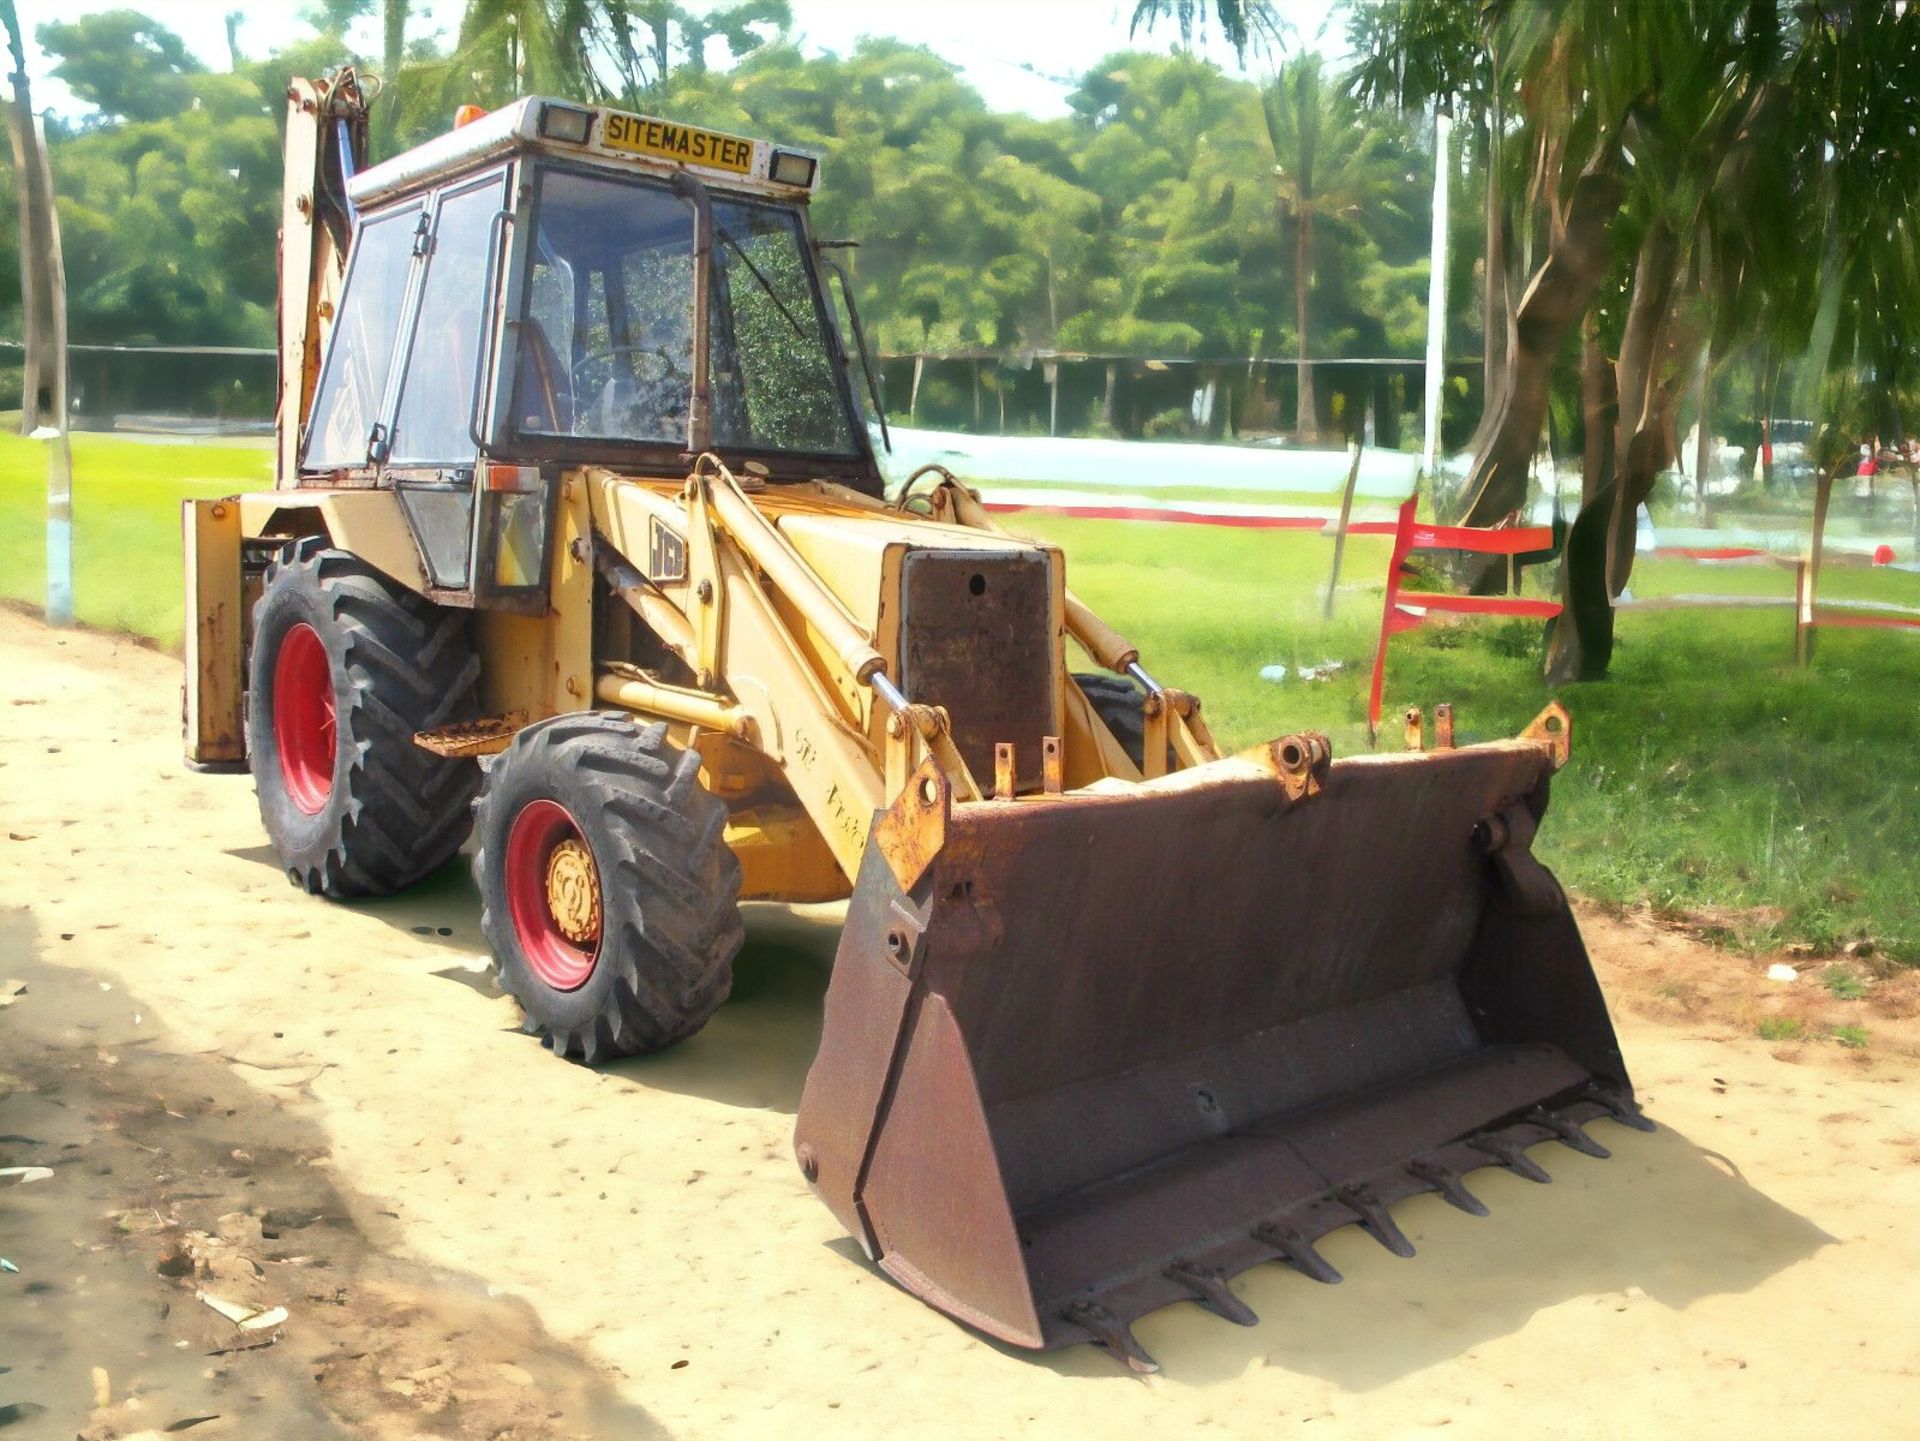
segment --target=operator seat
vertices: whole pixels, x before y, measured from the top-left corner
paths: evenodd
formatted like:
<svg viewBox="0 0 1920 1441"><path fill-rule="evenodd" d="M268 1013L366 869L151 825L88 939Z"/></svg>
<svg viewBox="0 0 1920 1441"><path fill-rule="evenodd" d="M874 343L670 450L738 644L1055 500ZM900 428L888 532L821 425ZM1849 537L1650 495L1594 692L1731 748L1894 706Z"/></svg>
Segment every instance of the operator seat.
<svg viewBox="0 0 1920 1441"><path fill-rule="evenodd" d="M519 428L546 434L570 435L573 431L573 400L570 374L564 370L539 320L530 316L521 329L521 362L517 384L516 417Z"/></svg>

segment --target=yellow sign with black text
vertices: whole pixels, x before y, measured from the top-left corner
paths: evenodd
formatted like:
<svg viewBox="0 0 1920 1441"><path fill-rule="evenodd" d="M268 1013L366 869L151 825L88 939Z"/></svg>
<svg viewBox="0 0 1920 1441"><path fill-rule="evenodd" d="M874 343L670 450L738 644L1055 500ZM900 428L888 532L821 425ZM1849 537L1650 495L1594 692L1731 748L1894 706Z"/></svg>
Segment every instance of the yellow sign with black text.
<svg viewBox="0 0 1920 1441"><path fill-rule="evenodd" d="M742 174L750 174L755 143L751 140L643 116L615 112L606 114L602 131L603 144L613 149Z"/></svg>

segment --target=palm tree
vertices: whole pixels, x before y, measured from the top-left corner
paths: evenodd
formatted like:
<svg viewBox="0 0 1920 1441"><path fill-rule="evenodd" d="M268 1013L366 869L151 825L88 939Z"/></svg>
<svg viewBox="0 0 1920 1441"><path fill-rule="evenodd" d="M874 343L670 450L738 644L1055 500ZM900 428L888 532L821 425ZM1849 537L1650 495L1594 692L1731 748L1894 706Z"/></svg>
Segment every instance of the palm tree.
<svg viewBox="0 0 1920 1441"><path fill-rule="evenodd" d="M1310 298L1316 233L1321 227L1363 230L1366 219L1401 213L1394 197L1400 184L1381 129L1366 125L1354 101L1325 83L1321 57L1313 52L1291 59L1263 94L1263 109L1274 165L1276 212L1293 229L1298 401L1296 428L1301 441L1317 440L1317 413L1310 360Z"/></svg>
<svg viewBox="0 0 1920 1441"><path fill-rule="evenodd" d="M1505 374L1505 354L1510 314L1507 234L1513 225L1503 183L1499 138L1504 132L1504 98L1496 83L1499 18L1510 0L1493 0L1477 5L1454 0L1359 0L1350 8L1347 37L1357 61L1347 79L1348 91L1364 104L1392 106L1406 114L1426 112L1455 118L1471 133L1471 157L1484 195L1484 280L1482 300L1483 415L1493 414ZM1439 193L1441 168L1435 164L1435 194Z"/></svg>
<svg viewBox="0 0 1920 1441"><path fill-rule="evenodd" d="M1223 37L1234 47L1239 63L1244 67L1248 47L1278 48L1290 27L1278 14L1272 0L1214 0L1211 9ZM1161 19L1171 16L1176 23L1181 49L1190 50L1196 35L1205 39L1208 7L1204 0L1135 0L1129 27L1129 41L1138 30L1151 31Z"/></svg>
<svg viewBox="0 0 1920 1441"><path fill-rule="evenodd" d="M382 12L383 47L381 82L393 92L387 103L373 117L373 149L376 156L382 158L393 151L392 141L396 132L401 94L397 87L405 54L405 33L410 13L410 0L384 0Z"/></svg>
<svg viewBox="0 0 1920 1441"><path fill-rule="evenodd" d="M597 9L583 0L467 0L451 53L382 78L403 81L398 108L399 144L409 144L439 132L456 106L469 102L492 108L529 93L573 95L590 99L605 99L606 91L591 62L589 48L596 32ZM403 34L407 17L399 16Z"/></svg>
<svg viewBox="0 0 1920 1441"><path fill-rule="evenodd" d="M404 88L397 121L408 144L436 131L453 106L470 101L493 107L528 93L547 93L636 105L663 88L670 76L687 75L697 84L704 71L707 42L721 40L736 59L765 45L791 27L790 0L741 0L700 10L671 0L466 0L454 46L445 57L404 66ZM406 0L384 0L383 19L389 85L399 79L410 7Z"/></svg>
<svg viewBox="0 0 1920 1441"><path fill-rule="evenodd" d="M1475 451L1465 524L1490 525L1523 503L1557 357L1577 328L1586 336L1581 370L1588 418L1582 507L1569 535L1560 579L1567 608L1554 630L1546 665L1550 680L1604 676L1612 649L1613 603L1632 575L1634 517L1675 450L1675 417L1701 366L1755 344L1814 335L1815 366L1828 371L1853 363L1875 376L1890 373L1882 338L1910 333L1920 296L1920 155L1911 136L1911 95L1920 71L1920 7L1848 0L1792 8L1747 0L1544 0L1489 9L1495 94L1518 97L1518 125L1501 129L1499 144L1528 167L1528 203L1544 242L1514 312L1504 381Z"/></svg>

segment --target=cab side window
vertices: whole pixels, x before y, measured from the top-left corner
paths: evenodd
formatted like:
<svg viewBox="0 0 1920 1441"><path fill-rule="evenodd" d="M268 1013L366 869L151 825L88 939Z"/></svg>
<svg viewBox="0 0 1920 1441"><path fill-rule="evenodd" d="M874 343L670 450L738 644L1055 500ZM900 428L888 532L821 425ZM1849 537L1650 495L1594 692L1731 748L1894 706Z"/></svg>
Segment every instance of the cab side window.
<svg viewBox="0 0 1920 1441"><path fill-rule="evenodd" d="M311 410L303 465L310 469L345 469L367 464L371 430L379 418L397 332L402 319L415 231L422 208L418 203L364 221L359 231L318 389Z"/></svg>
<svg viewBox="0 0 1920 1441"><path fill-rule="evenodd" d="M487 266L494 219L504 200L502 177L495 175L480 185L442 197L392 437L392 464L472 464L477 448L472 432L475 381L490 318L486 313L490 290Z"/></svg>

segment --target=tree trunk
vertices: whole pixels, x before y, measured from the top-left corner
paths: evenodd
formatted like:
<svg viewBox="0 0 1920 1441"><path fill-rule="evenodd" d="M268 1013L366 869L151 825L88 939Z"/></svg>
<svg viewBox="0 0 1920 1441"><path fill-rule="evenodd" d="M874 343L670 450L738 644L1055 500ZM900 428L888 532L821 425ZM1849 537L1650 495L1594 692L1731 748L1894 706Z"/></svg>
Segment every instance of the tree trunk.
<svg viewBox="0 0 1920 1441"><path fill-rule="evenodd" d="M52 194L45 184L46 170L41 157L41 141L33 116L27 77L18 67L12 76L13 98L9 115L19 226L19 259L23 333L21 434L29 434L44 425L65 425L55 396L58 374L54 280Z"/></svg>
<svg viewBox="0 0 1920 1441"><path fill-rule="evenodd" d="M1676 278L1677 239L1664 223L1656 222L1645 237L1639 253L1616 370L1619 409L1616 423L1614 513L1608 565L1610 588L1616 596L1625 588L1632 569L1638 507L1650 491L1659 466L1667 389L1659 373Z"/></svg>
<svg viewBox="0 0 1920 1441"><path fill-rule="evenodd" d="M1614 172L1615 159L1611 150L1594 159L1574 184L1565 224L1527 286L1516 310L1497 417L1477 455L1463 491L1471 497L1463 523L1487 527L1524 504L1530 463L1546 416L1552 365L1567 332L1584 317L1609 267L1609 229L1620 206L1624 187Z"/></svg>
<svg viewBox="0 0 1920 1441"><path fill-rule="evenodd" d="M1483 319L1483 417L1496 413L1505 381L1511 319L1504 206L1497 165L1491 139L1491 121L1482 120L1481 160L1485 182L1485 229Z"/></svg>
<svg viewBox="0 0 1920 1441"><path fill-rule="evenodd" d="M1108 360L1105 370L1105 388L1103 396L1101 415L1104 427L1110 432L1115 425L1117 390L1118 366L1117 361Z"/></svg>
<svg viewBox="0 0 1920 1441"><path fill-rule="evenodd" d="M1582 481L1582 505L1590 502L1611 480L1614 462L1614 438L1619 405L1614 366L1599 338L1597 317L1590 312L1584 320L1581 379L1584 440Z"/></svg>
<svg viewBox="0 0 1920 1441"><path fill-rule="evenodd" d="M1297 342L1296 378L1297 386L1296 434L1302 443L1311 443L1317 440L1317 413L1311 364L1308 358L1309 325L1308 311L1311 270L1312 212L1302 206L1296 209L1296 273L1295 278Z"/></svg>
<svg viewBox="0 0 1920 1441"><path fill-rule="evenodd" d="M669 33L669 20L663 11L649 22L652 35L652 50L655 67L654 87L656 91L664 89L669 77L671 65Z"/></svg>
<svg viewBox="0 0 1920 1441"><path fill-rule="evenodd" d="M1624 590L1634 564L1634 521L1660 470L1674 458L1673 421L1677 397L1672 382L1660 379L1660 371L1685 372L1689 365L1672 363L1670 310L1649 321L1641 315L1637 334L1634 313L1643 298L1637 286L1618 367L1607 360L1591 316L1583 327L1582 401L1587 434L1583 460L1583 504L1567 538L1561 569L1561 599L1565 608L1550 637L1545 673L1550 684L1598 680L1608 674L1614 638L1614 599ZM1642 403L1631 431L1626 423L1634 405L1628 389L1628 351L1632 348ZM1650 283L1672 301L1673 277L1670 270L1663 288L1654 274ZM1691 358L1692 344L1683 341L1678 348Z"/></svg>
<svg viewBox="0 0 1920 1441"><path fill-rule="evenodd" d="M1710 346L1700 365L1696 390L1696 440L1693 464L1698 513L1702 523L1706 523L1708 500L1705 489L1713 453L1711 422L1713 366Z"/></svg>
<svg viewBox="0 0 1920 1441"><path fill-rule="evenodd" d="M1605 678L1613 649L1615 611L1608 581L1608 552L1614 506L1615 479L1583 474L1583 493L1587 494L1566 539L1559 586L1564 609L1550 632L1544 675L1550 686Z"/></svg>
<svg viewBox="0 0 1920 1441"><path fill-rule="evenodd" d="M1659 474L1675 462L1677 446L1674 436L1674 419L1679 398L1672 384L1659 384L1640 429L1636 433L1624 464L1616 462L1616 489L1613 539L1609 567L1610 592L1617 596L1627 588L1636 561L1637 513L1650 497Z"/></svg>
<svg viewBox="0 0 1920 1441"><path fill-rule="evenodd" d="M1768 344L1762 370L1757 377L1756 411L1760 419L1760 460L1763 488L1770 493L1773 487L1773 452L1771 427L1777 376L1777 360L1773 345Z"/></svg>
<svg viewBox="0 0 1920 1441"><path fill-rule="evenodd" d="M383 72L380 78L385 89L392 92L376 117L378 140L375 155L382 158L392 153L400 99L399 78L405 51L405 30L410 10L410 0L384 0L383 17Z"/></svg>
<svg viewBox="0 0 1920 1441"><path fill-rule="evenodd" d="M1427 307L1427 330L1423 394L1424 432L1421 471L1430 479L1436 474L1442 439L1442 417L1445 386L1444 360L1447 313L1448 246L1450 213L1449 195L1451 115L1445 103L1436 107L1429 280Z"/></svg>

